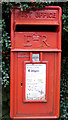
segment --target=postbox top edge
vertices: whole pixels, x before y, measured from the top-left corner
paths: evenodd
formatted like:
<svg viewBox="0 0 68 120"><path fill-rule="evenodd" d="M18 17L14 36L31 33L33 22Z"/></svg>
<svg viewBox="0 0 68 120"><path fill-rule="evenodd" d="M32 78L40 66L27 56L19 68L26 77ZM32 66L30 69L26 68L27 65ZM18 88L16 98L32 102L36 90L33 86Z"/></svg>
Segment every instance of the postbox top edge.
<svg viewBox="0 0 68 120"><path fill-rule="evenodd" d="M48 9L57 9L61 10L63 9L59 6L44 6L46 7L41 9L41 8L35 8L32 10L38 10L39 9L39 10ZM19 7L19 5L17 5L13 7L13 11L15 9L21 9L16 7Z"/></svg>
<svg viewBox="0 0 68 120"><path fill-rule="evenodd" d="M30 11L42 10L51 9L55 10L55 9L59 10L61 15L62 15L62 8L59 6L45 6L45 8L35 8L31 10ZM17 5L15 6L14 6L11 12L12 14L14 10L15 12L15 9L21 9L17 7L20 7ZM25 10L27 11L22 11L25 12L29 11L30 10Z"/></svg>
<svg viewBox="0 0 68 120"><path fill-rule="evenodd" d="M22 23L26 24L30 22L30 24L36 23L34 24L38 23L37 24L39 23L40 25L40 21L43 25L45 23L46 24L50 24L51 21L51 24L55 24L55 25L60 23L60 21L62 14L62 10L60 6L46 6L46 7L42 9L40 8L36 8L32 10L28 11L30 10L28 10L21 12L20 8L17 7L19 6L14 6L14 7L11 13L12 16L15 16L13 21L15 21L15 23L19 23L24 22ZM17 10L19 11L14 11ZM49 11L48 13L46 12ZM50 15L52 16L49 16Z"/></svg>

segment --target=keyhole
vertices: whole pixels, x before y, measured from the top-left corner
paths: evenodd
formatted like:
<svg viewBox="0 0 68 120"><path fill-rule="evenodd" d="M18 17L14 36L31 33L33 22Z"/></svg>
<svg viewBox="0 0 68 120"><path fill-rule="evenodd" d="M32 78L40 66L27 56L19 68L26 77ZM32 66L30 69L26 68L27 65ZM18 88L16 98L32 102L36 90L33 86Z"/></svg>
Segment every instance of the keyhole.
<svg viewBox="0 0 68 120"><path fill-rule="evenodd" d="M23 85L23 83L21 83L21 88Z"/></svg>

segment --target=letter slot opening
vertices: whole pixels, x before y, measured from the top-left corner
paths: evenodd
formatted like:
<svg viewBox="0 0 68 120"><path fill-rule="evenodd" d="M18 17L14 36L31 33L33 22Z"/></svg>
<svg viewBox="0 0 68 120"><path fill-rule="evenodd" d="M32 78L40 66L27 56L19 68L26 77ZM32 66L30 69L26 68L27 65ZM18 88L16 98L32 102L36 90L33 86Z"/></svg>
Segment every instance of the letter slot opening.
<svg viewBox="0 0 68 120"><path fill-rule="evenodd" d="M58 27L57 25L16 25L16 27L15 31L18 32L23 32L36 31L42 31L40 32L44 31L49 32L47 31L52 32L56 32Z"/></svg>

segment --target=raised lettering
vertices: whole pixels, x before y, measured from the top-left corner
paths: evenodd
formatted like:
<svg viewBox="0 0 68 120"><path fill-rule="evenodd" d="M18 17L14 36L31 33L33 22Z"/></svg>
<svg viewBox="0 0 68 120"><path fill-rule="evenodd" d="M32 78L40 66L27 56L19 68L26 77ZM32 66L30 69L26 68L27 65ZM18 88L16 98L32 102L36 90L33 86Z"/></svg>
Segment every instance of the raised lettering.
<svg viewBox="0 0 68 120"><path fill-rule="evenodd" d="M38 17L38 13L36 11L35 16L37 19Z"/></svg>
<svg viewBox="0 0 68 120"><path fill-rule="evenodd" d="M43 16L43 18L46 18L46 13L44 13Z"/></svg>
<svg viewBox="0 0 68 120"><path fill-rule="evenodd" d="M56 13L52 12L46 12L42 13L44 12L38 12L40 13L36 12L35 15L36 18L56 18Z"/></svg>
<svg viewBox="0 0 68 120"><path fill-rule="evenodd" d="M54 13L50 13L50 16L48 17L52 18L53 14Z"/></svg>
<svg viewBox="0 0 68 120"><path fill-rule="evenodd" d="M56 18L56 13L54 13L53 16L53 18Z"/></svg>
<svg viewBox="0 0 68 120"><path fill-rule="evenodd" d="M29 16L25 13L23 13L22 12L21 17L26 18Z"/></svg>

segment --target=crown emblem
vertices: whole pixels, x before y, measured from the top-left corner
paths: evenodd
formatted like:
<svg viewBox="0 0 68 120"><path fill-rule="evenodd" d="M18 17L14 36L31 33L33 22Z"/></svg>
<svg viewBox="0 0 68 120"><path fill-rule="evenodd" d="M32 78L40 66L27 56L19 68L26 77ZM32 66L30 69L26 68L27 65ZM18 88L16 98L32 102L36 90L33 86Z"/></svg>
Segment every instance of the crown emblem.
<svg viewBox="0 0 68 120"><path fill-rule="evenodd" d="M41 36L37 34L33 34L32 37L34 41L38 41L40 37Z"/></svg>

